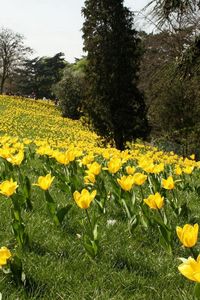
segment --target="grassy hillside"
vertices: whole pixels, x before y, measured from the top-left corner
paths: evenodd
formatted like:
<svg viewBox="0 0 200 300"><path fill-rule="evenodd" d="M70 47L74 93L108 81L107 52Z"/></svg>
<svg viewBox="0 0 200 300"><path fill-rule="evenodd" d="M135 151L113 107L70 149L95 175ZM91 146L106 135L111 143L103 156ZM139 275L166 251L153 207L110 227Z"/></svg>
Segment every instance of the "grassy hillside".
<svg viewBox="0 0 200 300"><path fill-rule="evenodd" d="M67 146L72 143L80 143L86 147L94 146L97 142L97 135L85 129L79 121L73 121L62 117L60 112L51 101L26 99L18 97L10 97L0 96L0 110L1 114L0 119L0 133L6 133L13 136L18 136L22 138L41 139L48 140L49 143L54 143L60 146Z"/></svg>
<svg viewBox="0 0 200 300"><path fill-rule="evenodd" d="M173 153L165 153L153 147L135 143L131 149L121 152L113 148L98 148L98 137L84 128L80 122L63 119L54 105L47 102L1 96L0 101L0 182L0 247L7 246L12 256L3 265L0 248L0 264L3 268L0 272L0 291L3 299L88 299L112 299L116 300L125 299L167 299L194 299L193 294L194 282L183 277L177 269L181 262L178 257L188 258L190 256L198 257L199 243L196 234L192 228L185 233L186 237L180 241L176 233L176 226L182 227L188 223L192 225L200 223L199 191L200 163L195 161L194 157L187 158L179 157ZM21 279L21 269L24 273ZM11 273L6 272L10 267Z"/></svg>

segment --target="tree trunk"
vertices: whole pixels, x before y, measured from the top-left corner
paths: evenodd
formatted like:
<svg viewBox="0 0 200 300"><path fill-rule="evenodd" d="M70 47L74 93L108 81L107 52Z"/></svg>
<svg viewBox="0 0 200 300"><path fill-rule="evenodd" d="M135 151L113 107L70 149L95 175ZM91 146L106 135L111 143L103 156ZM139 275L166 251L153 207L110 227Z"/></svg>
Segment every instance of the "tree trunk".
<svg viewBox="0 0 200 300"><path fill-rule="evenodd" d="M123 136L120 132L116 132L116 130L114 134L114 138L115 144L117 149L123 151L125 149L124 145L124 141Z"/></svg>

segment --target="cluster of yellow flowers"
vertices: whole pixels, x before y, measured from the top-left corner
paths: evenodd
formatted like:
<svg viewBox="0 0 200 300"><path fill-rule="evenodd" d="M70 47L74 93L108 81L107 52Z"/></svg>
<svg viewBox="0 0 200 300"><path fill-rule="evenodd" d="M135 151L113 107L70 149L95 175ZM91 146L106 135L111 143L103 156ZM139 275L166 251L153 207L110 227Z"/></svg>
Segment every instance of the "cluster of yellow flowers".
<svg viewBox="0 0 200 300"><path fill-rule="evenodd" d="M183 245L187 248L191 248L195 246L197 242L198 236L199 225L197 223L193 226L189 224L185 224L183 228L177 226L176 231L179 239ZM182 259L182 263L178 268L181 273L186 277L191 280L200 283L200 256L199 254L197 258L196 261L194 257L190 257L187 259Z"/></svg>
<svg viewBox="0 0 200 300"><path fill-rule="evenodd" d="M138 143L132 144L130 149L121 152L109 146L105 148L99 147L99 138L96 134L85 129L80 121L74 121L62 118L59 111L49 101L38 101L0 96L0 109L4 109L4 116L0 125L0 158L8 164L19 171L21 166L27 165L27 171L33 159L46 159L50 165L57 166L63 176L70 172L70 167L77 166L73 170L74 174L79 168L78 180L82 188L77 188L72 191L73 198L78 207L87 211L91 204L101 193L100 178L107 177L119 193L119 197L126 195L132 197L135 189L142 193L142 203L148 211L158 213L162 216L162 212L167 202L166 193L172 195L177 185L194 172L200 168L200 162L196 161L194 155L188 158L180 157L172 152L166 153L152 146ZM192 247L197 243L198 229L198 224L192 225L186 224L183 228L177 227L177 235L184 246L188 248ZM189 279L200 282L200 256L196 259L190 257L179 266L180 272ZM10 198L20 187L20 181L15 181L16 177L10 177L0 183L0 194ZM49 168L46 176L39 176L38 181L31 184L40 187L47 194L57 174L53 172L53 168ZM0 250L0 267L6 264L11 255L7 248L3 247ZM160 186L157 190L153 180ZM42 121L42 126L38 128Z"/></svg>

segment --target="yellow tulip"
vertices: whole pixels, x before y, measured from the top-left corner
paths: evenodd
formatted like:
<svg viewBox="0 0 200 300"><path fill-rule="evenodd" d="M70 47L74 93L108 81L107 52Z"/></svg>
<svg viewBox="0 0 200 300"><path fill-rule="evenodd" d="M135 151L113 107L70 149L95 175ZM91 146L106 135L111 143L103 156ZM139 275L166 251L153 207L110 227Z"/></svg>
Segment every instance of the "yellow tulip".
<svg viewBox="0 0 200 300"><path fill-rule="evenodd" d="M153 171L152 169L152 173L157 174L164 171L164 167L165 167L164 163L160 163L160 164L154 166Z"/></svg>
<svg viewBox="0 0 200 300"><path fill-rule="evenodd" d="M174 189L175 185L174 181L173 180L172 176L170 176L166 179L162 179L162 184L163 188L168 189L166 190L170 190Z"/></svg>
<svg viewBox="0 0 200 300"><path fill-rule="evenodd" d="M47 174L46 176L40 176L38 179L38 183L32 184L38 186L42 189L44 190L48 190L50 187L55 177L51 177L51 174Z"/></svg>
<svg viewBox="0 0 200 300"><path fill-rule="evenodd" d="M65 165L68 165L70 161L69 162L69 158L65 153L59 152L58 152L54 154L54 156L57 161L58 162Z"/></svg>
<svg viewBox="0 0 200 300"><path fill-rule="evenodd" d="M157 192L155 195L151 195L146 199L144 199L144 202L152 209L161 209L163 207L164 203L164 197L160 197L162 196Z"/></svg>
<svg viewBox="0 0 200 300"><path fill-rule="evenodd" d="M13 182L13 181L12 177L10 180L7 180L1 183L0 186L0 193L8 197L14 194L17 188L18 187L17 182Z"/></svg>
<svg viewBox="0 0 200 300"><path fill-rule="evenodd" d="M187 167L183 168L183 172L186 174L188 174L188 175L192 173L194 169L194 166L185 166Z"/></svg>
<svg viewBox="0 0 200 300"><path fill-rule="evenodd" d="M195 160L195 154L191 154L193 155L190 155L190 158L193 160Z"/></svg>
<svg viewBox="0 0 200 300"><path fill-rule="evenodd" d="M96 162L94 162L90 165L88 165L88 170L86 171L88 174L99 175L99 174L101 171L101 165Z"/></svg>
<svg viewBox="0 0 200 300"><path fill-rule="evenodd" d="M180 166L178 165L177 164L174 171L176 175L181 175L182 174L182 170Z"/></svg>
<svg viewBox="0 0 200 300"><path fill-rule="evenodd" d="M0 268L3 268L1 267L7 264L7 260L12 256L10 250L6 247L1 247L0 250Z"/></svg>
<svg viewBox="0 0 200 300"><path fill-rule="evenodd" d="M120 158L112 158L108 163L108 171L113 174L114 174L121 168L122 164L122 162Z"/></svg>
<svg viewBox="0 0 200 300"><path fill-rule="evenodd" d="M96 180L95 175L91 173L88 173L88 175L84 176L84 183L87 184L94 184Z"/></svg>
<svg viewBox="0 0 200 300"><path fill-rule="evenodd" d="M83 209L87 209L90 205L90 204L94 199L96 195L97 191L95 190L90 194L88 190L84 189L83 189L80 194L78 191L75 191L73 194L73 196L75 201L78 206Z"/></svg>
<svg viewBox="0 0 200 300"><path fill-rule="evenodd" d="M16 155L10 156L11 157L7 158L7 162L8 161L13 165L20 165L24 158L24 153L23 151L19 151Z"/></svg>
<svg viewBox="0 0 200 300"><path fill-rule="evenodd" d="M177 235L181 242L184 246L189 248L194 246L197 242L198 235L198 231L199 227L197 223L193 226L189 224L184 225L184 227L182 228L178 226L176 228Z"/></svg>
<svg viewBox="0 0 200 300"><path fill-rule="evenodd" d="M119 179L118 177L117 181L123 190L128 191L130 191L131 190L134 183L133 178L134 177L130 175L128 176L123 176Z"/></svg>
<svg viewBox="0 0 200 300"><path fill-rule="evenodd" d="M188 259L184 259L183 262L178 268L181 274L187 278L193 281L198 282L200 283L200 256L199 254L196 261L194 258L190 257Z"/></svg>
<svg viewBox="0 0 200 300"><path fill-rule="evenodd" d="M133 175L136 169L133 165L133 167L129 166L127 166L126 169L127 174L129 175Z"/></svg>
<svg viewBox="0 0 200 300"><path fill-rule="evenodd" d="M147 175L141 174L143 173L135 173L133 176L133 178L134 184L138 185L142 185L147 179Z"/></svg>

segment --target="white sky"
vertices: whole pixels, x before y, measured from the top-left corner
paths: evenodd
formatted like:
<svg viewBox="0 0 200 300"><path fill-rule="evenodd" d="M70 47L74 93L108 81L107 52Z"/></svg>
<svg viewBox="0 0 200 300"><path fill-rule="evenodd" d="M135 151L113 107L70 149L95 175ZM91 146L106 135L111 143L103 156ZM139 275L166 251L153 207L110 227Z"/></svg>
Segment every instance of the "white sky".
<svg viewBox="0 0 200 300"><path fill-rule="evenodd" d="M25 41L26 45L34 49L34 56L52 56L59 52L65 53L65 57L69 62L73 62L75 57L79 57L83 54L82 49L83 44L82 39L82 34L81 29L83 21L83 17L81 15L81 9L84 5L84 0L6 0L0 0L1 13L0 22L0 27L8 28L23 35L26 39ZM151 0L125 0L125 5L129 7L132 11L137 11L143 8ZM140 27L144 25L140 22Z"/></svg>

